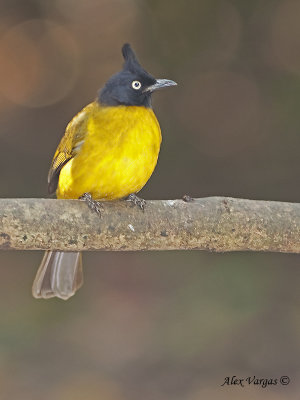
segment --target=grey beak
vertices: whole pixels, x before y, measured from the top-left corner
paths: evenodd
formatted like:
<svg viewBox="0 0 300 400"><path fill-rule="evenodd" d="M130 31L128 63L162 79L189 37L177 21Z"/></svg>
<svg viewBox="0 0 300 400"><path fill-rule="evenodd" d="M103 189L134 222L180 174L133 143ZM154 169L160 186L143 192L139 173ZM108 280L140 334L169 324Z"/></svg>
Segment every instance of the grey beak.
<svg viewBox="0 0 300 400"><path fill-rule="evenodd" d="M152 92L158 89L159 89L170 86L176 86L177 84L177 83L171 80L163 79L157 79L155 84L152 85L148 87L143 91L146 92Z"/></svg>

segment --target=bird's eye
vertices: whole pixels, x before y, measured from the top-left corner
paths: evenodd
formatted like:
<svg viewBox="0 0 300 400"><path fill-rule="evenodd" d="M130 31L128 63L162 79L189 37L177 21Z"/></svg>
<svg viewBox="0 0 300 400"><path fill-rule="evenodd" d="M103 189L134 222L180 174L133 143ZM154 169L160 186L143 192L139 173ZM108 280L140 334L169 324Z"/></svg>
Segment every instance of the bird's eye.
<svg viewBox="0 0 300 400"><path fill-rule="evenodd" d="M136 80L135 79L132 83L132 88L136 90L139 90L141 87L142 86L140 81Z"/></svg>

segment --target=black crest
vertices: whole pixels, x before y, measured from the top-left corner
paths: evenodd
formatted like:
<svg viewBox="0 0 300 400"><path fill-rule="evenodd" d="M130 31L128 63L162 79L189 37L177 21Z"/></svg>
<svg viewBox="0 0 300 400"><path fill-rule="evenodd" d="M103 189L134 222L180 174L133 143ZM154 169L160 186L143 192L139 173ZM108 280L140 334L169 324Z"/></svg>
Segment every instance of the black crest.
<svg viewBox="0 0 300 400"><path fill-rule="evenodd" d="M131 45L127 43L123 45L122 50L122 54L124 58L126 64L130 65L131 63L134 64L140 65L138 61L135 53L131 47Z"/></svg>
<svg viewBox="0 0 300 400"><path fill-rule="evenodd" d="M132 72L133 74L137 74L142 79L146 81L148 80L149 84L153 84L155 80L155 78L142 68L142 67L137 58L137 57L130 44L127 43L123 45L122 49L122 53L125 61L123 66L123 70Z"/></svg>

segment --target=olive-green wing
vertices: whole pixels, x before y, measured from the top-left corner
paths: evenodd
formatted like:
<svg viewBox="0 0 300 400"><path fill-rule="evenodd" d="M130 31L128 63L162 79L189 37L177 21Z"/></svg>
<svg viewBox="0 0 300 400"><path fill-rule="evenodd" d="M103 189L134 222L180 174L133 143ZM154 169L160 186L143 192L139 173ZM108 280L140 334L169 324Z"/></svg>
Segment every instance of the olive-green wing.
<svg viewBox="0 0 300 400"><path fill-rule="evenodd" d="M65 133L58 146L53 158L50 169L48 175L48 191L50 195L55 192L58 184L59 176L60 172L64 165L72 159L78 152L80 148L84 141L87 131L87 126L89 117L95 107L95 103L91 103L79 112L70 122L67 126Z"/></svg>

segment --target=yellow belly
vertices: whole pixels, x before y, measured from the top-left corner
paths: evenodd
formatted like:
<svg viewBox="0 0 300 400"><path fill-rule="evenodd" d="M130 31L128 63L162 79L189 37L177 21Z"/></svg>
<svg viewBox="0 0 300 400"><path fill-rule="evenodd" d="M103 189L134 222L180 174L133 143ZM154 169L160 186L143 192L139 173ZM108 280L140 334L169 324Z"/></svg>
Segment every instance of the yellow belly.
<svg viewBox="0 0 300 400"><path fill-rule="evenodd" d="M89 117L87 125L87 134L78 154L63 167L60 174L57 192L57 198L79 198L83 193L88 192L96 199L107 200L119 199L139 191L146 183L150 177L156 165L161 143L161 134L158 122L152 110L148 108L134 106L102 107L98 106Z"/></svg>

